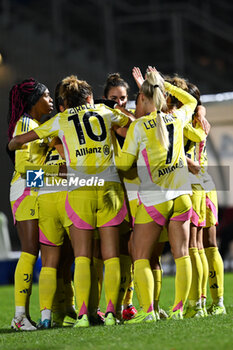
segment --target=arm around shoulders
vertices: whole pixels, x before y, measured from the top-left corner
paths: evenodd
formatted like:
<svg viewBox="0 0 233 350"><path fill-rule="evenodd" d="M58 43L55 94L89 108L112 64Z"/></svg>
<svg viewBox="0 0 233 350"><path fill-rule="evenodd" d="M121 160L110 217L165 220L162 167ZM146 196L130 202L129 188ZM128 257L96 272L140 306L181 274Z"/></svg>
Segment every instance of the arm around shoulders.
<svg viewBox="0 0 233 350"><path fill-rule="evenodd" d="M9 150L12 151L16 150L21 149L24 144L35 140L40 138L39 137L35 132L36 131L32 130L29 132L24 134L18 135L11 139L11 140L8 145Z"/></svg>

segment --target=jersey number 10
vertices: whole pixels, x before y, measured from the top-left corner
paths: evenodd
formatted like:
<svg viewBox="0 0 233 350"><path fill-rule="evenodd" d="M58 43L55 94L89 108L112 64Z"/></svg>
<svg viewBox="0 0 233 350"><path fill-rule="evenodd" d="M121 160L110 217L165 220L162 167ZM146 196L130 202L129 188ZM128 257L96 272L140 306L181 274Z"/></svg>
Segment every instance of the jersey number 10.
<svg viewBox="0 0 233 350"><path fill-rule="evenodd" d="M90 139L94 140L95 141L100 142L105 140L107 135L106 128L103 117L98 114L94 112L86 112L83 117L83 124L85 128L86 132ZM84 135L82 126L80 122L79 116L78 114L74 114L74 115L68 117L68 121L73 121L77 134L80 145L82 145L86 143L85 137ZM96 135L93 131L92 126L89 120L91 117L95 117L98 119L100 127L101 127L101 133L100 135Z"/></svg>

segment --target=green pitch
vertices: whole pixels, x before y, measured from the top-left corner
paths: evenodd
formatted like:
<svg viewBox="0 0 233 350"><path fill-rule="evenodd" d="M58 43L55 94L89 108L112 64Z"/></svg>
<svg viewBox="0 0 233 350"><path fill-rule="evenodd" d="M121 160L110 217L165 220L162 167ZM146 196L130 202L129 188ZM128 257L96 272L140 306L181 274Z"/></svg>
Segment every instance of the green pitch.
<svg viewBox="0 0 233 350"><path fill-rule="evenodd" d="M82 329L63 328L31 332L15 332L10 329L10 325L13 315L14 310L13 301L13 286L4 286L0 287L0 349L13 350L24 350L28 349L35 350L100 350L100 349L109 350L113 349L120 350L125 349L140 350L186 350L193 349L197 350L206 349L210 350L233 349L233 274L225 274L225 292L224 301L227 311L227 315L218 316L201 319L191 319L180 321L160 321L155 324L127 325L114 326L107 328L101 326ZM163 282L160 306L166 310L172 305L174 293L174 277L164 277ZM32 319L36 320L39 318L38 293L38 286L34 285L31 300L31 313ZM136 308L138 306L136 296L134 300ZM104 298L102 298L102 309L104 309ZM210 296L208 300L210 304Z"/></svg>

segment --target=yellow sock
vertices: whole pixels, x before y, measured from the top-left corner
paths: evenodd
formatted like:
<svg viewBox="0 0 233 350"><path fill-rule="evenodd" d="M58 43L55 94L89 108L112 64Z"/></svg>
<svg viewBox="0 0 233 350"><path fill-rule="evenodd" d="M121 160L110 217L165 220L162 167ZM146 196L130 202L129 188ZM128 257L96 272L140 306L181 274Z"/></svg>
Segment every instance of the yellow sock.
<svg viewBox="0 0 233 350"><path fill-rule="evenodd" d="M88 309L89 297L91 285L91 277L90 264L91 260L89 258L85 257L76 257L75 260L74 284L77 307L78 307L79 316L83 315L88 313Z"/></svg>
<svg viewBox="0 0 233 350"><path fill-rule="evenodd" d="M93 264L91 264L91 286L89 300L89 305L88 309L90 314L96 314L99 304L99 293L98 276L96 266Z"/></svg>
<svg viewBox="0 0 233 350"><path fill-rule="evenodd" d="M198 248L194 247L193 248L189 248L189 252L191 261L192 269L192 276L191 285L188 297L189 301L192 303L199 301L201 297L202 282L203 274L203 270L200 256L198 252Z"/></svg>
<svg viewBox="0 0 233 350"><path fill-rule="evenodd" d="M176 266L175 287L175 301L173 307L173 311L175 311L179 309L183 310L183 307L187 299L191 284L192 274L192 270L190 256L186 256L179 258L175 259Z"/></svg>
<svg viewBox="0 0 233 350"><path fill-rule="evenodd" d="M130 275L130 280L129 284L127 288L126 294L123 302L124 308L126 308L128 306L133 304L133 298L134 288L133 271L133 266L131 262Z"/></svg>
<svg viewBox="0 0 233 350"><path fill-rule="evenodd" d="M106 306L107 304L106 313L111 312L116 315L116 309L119 291L120 283L120 259L116 257L113 258L109 259L108 259L104 261L105 269L105 278L104 280L105 290Z"/></svg>
<svg viewBox="0 0 233 350"><path fill-rule="evenodd" d="M135 287L139 303L144 312L148 313L149 312L153 311L154 286L154 280L149 260L147 259L140 259L135 261L134 266L134 279Z"/></svg>
<svg viewBox="0 0 233 350"><path fill-rule="evenodd" d="M217 303L219 298L223 297L224 291L224 269L223 262L221 256L217 247L210 247L205 249L206 256L208 261L209 269L209 283L211 296L213 300L214 303Z"/></svg>
<svg viewBox="0 0 233 350"><path fill-rule="evenodd" d="M94 265L97 272L98 284L99 295L98 296L100 302L100 300L102 291L103 279L103 269L104 263L102 259L100 259L93 257L93 265Z"/></svg>
<svg viewBox="0 0 233 350"><path fill-rule="evenodd" d="M52 306L54 297L56 291L57 283L57 269L50 267L42 267L39 278L39 291L40 309L41 311L45 309L52 310Z"/></svg>
<svg viewBox="0 0 233 350"><path fill-rule="evenodd" d="M201 259L203 270L202 287L202 297L207 298L207 284L209 272L208 263L205 252L205 250L200 248L199 253Z"/></svg>
<svg viewBox="0 0 233 350"><path fill-rule="evenodd" d="M54 297L53 299L52 310L55 313L60 313L65 314L65 297L64 282L62 277L58 277L60 278L57 278L57 285Z"/></svg>
<svg viewBox="0 0 233 350"><path fill-rule="evenodd" d="M33 268L36 261L36 256L33 255L25 252L22 252L17 264L15 272L15 289L14 287L15 295L15 305L16 307L21 306L25 308L31 293L32 280L33 276Z"/></svg>
<svg viewBox="0 0 233 350"><path fill-rule="evenodd" d="M120 255L120 270L121 276L119 292L117 304L117 310L121 309L122 304L123 306L124 299L126 295L128 286L129 286L130 280L131 274L130 276L131 264L131 259L129 255Z"/></svg>
<svg viewBox="0 0 233 350"><path fill-rule="evenodd" d="M28 294L26 302L25 311L25 313L28 318L30 318L30 309L29 311L30 307L30 298L32 290L32 283L30 287L28 290Z"/></svg>
<svg viewBox="0 0 233 350"><path fill-rule="evenodd" d="M71 280L70 282L64 283L64 288L65 300L65 304L66 312L68 312L75 309L74 289L72 281Z"/></svg>
<svg viewBox="0 0 233 350"><path fill-rule="evenodd" d="M162 270L152 270L154 281L154 308L156 311L160 311L158 309L159 300L161 291L162 281Z"/></svg>

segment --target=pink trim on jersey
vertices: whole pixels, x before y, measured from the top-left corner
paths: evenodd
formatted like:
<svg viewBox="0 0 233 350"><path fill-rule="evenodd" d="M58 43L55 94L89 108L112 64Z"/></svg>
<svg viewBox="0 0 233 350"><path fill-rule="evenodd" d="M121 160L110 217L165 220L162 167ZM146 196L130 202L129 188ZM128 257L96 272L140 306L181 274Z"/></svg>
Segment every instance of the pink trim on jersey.
<svg viewBox="0 0 233 350"><path fill-rule="evenodd" d="M53 243L49 241L40 228L39 229L39 242L47 245L53 246L57 247L55 246L58 246Z"/></svg>
<svg viewBox="0 0 233 350"><path fill-rule="evenodd" d="M127 213L126 201L125 203L125 200L121 209L115 217L105 224L100 227L114 226L119 225L124 219Z"/></svg>
<svg viewBox="0 0 233 350"><path fill-rule="evenodd" d="M15 214L19 206L23 200L26 196L30 195L30 188L28 187L27 186L24 190L23 194L16 200L14 204L12 209L13 215L14 224L16 224Z"/></svg>
<svg viewBox="0 0 233 350"><path fill-rule="evenodd" d="M110 298L108 305L107 306L106 313L111 312L115 315L115 309L113 304Z"/></svg>
<svg viewBox="0 0 233 350"><path fill-rule="evenodd" d="M142 151L142 155L146 164L147 169L150 176L152 183L153 181L152 176L149 163L148 155L145 147Z"/></svg>
<svg viewBox="0 0 233 350"><path fill-rule="evenodd" d="M192 207L192 211L191 222L197 227L198 227L199 217L197 213L195 212L193 208Z"/></svg>
<svg viewBox="0 0 233 350"><path fill-rule="evenodd" d="M206 205L212 212L213 213L216 220L216 224L218 224L218 219L217 210L214 204L209 198L210 197L206 196Z"/></svg>
<svg viewBox="0 0 233 350"><path fill-rule="evenodd" d="M153 302L152 302L147 311L147 313L152 312L154 309Z"/></svg>
<svg viewBox="0 0 233 350"><path fill-rule="evenodd" d="M167 220L166 219L154 206L145 206L144 204L144 207L147 212L154 221L158 224L162 226L164 226L165 225Z"/></svg>
<svg viewBox="0 0 233 350"><path fill-rule="evenodd" d="M88 312L87 308L85 304L85 303L84 301L81 307L79 312L79 316L82 316L84 314L88 314Z"/></svg>
<svg viewBox="0 0 233 350"><path fill-rule="evenodd" d="M135 217L132 216L132 228L134 228L135 221Z"/></svg>
<svg viewBox="0 0 233 350"><path fill-rule="evenodd" d="M183 304L182 299L173 309L172 311L174 312L180 309L183 313Z"/></svg>
<svg viewBox="0 0 233 350"><path fill-rule="evenodd" d="M197 227L205 227L206 225L206 220L202 221L204 222L199 223L199 217L197 213L192 209L192 211L191 222Z"/></svg>
<svg viewBox="0 0 233 350"><path fill-rule="evenodd" d="M205 220L199 224L199 227L205 227L206 225L206 220Z"/></svg>
<svg viewBox="0 0 233 350"><path fill-rule="evenodd" d="M177 221L185 221L190 220L192 213L192 208L191 208L186 212L184 213L170 219L170 220Z"/></svg>
<svg viewBox="0 0 233 350"><path fill-rule="evenodd" d="M68 148L66 140L64 134L62 140L65 146L67 153L68 153L69 163L71 163L70 153Z"/></svg>
<svg viewBox="0 0 233 350"><path fill-rule="evenodd" d="M200 142L199 146L199 150L198 159L200 165L201 159L201 154L203 150L205 142L205 140L204 140Z"/></svg>
<svg viewBox="0 0 233 350"><path fill-rule="evenodd" d="M91 225L87 223L79 217L75 211L72 208L69 203L68 198L68 194L66 197L65 208L68 216L74 225L76 227L80 229L84 229L91 230L95 228L91 226Z"/></svg>

